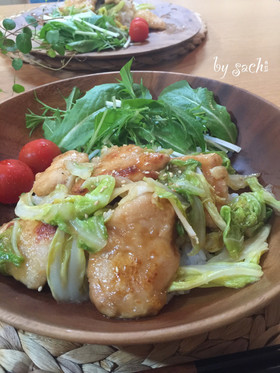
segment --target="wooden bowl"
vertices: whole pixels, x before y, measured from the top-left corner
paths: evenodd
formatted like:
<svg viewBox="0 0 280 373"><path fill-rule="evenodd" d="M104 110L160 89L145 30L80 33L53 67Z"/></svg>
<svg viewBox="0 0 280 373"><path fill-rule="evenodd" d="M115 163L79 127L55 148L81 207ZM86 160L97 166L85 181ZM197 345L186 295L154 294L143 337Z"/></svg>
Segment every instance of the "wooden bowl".
<svg viewBox="0 0 280 373"><path fill-rule="evenodd" d="M109 319L101 315L90 302L82 304L58 304L47 289L39 293L29 290L12 278L0 276L0 319L16 327L46 336L85 343L114 344L131 344L154 343L186 337L208 331L227 324L250 314L269 303L273 298L280 294L280 273L279 269L280 257L280 219L275 217L269 241L270 250L262 259L264 275L260 281L239 290L220 288L192 290L188 295L174 297L169 304L165 306L158 316L129 321ZM134 72L135 81L140 82L140 77L155 97L166 86L177 81L185 79L194 87L203 86L213 90L218 101L227 107L239 129L238 143L243 150L233 158L233 164L240 173L261 172L260 180L265 184L272 184L275 195L280 198L280 157L279 146L280 124L280 110L268 102L244 90L217 81L182 74L145 71L147 72ZM34 99L34 89L6 101L0 105L0 159L17 157L20 147L30 140L29 132L25 127L25 114L28 108L38 112L38 106ZM41 100L51 105L60 105L63 101L62 96L69 94L72 87L77 86L84 92L97 84L113 82L119 77L118 73L105 73L79 77L53 83L36 88L36 93ZM0 223L7 221L13 216L13 206L0 205ZM40 130L31 137L40 137Z"/></svg>

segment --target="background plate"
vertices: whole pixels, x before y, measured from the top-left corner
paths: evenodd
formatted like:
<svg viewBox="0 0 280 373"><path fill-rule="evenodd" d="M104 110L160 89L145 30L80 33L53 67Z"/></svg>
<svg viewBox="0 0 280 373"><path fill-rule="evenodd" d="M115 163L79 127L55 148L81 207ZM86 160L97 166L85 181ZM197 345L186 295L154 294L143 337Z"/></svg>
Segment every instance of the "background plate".
<svg viewBox="0 0 280 373"><path fill-rule="evenodd" d="M116 344L130 344L153 343L177 339L205 332L230 323L263 307L280 293L280 273L278 264L280 260L280 218L275 218L269 242L270 250L262 259L264 275L260 281L239 290L221 288L192 290L190 294L173 298L169 304L165 306L158 316L131 321L107 319L97 312L93 305L89 302L82 304L57 304L47 289L39 294L35 291L29 290L11 278L0 276L0 319L15 327L46 336L85 343ZM246 91L214 80L174 73L154 72L134 72L134 78L137 83L143 77L143 82L151 91L155 97L164 87L178 80L186 79L194 87L203 86L213 90L219 102L227 107L239 129L238 143L243 149L233 160L233 164L239 173L261 172L261 181L266 184L272 184L274 193L280 198L280 173L279 169L280 159L279 151L280 111L277 107ZM25 127L24 117L28 108L38 112L38 106L34 100L34 89L6 101L0 105L0 158L17 157L20 147L31 139ZM116 73L105 73L74 78L38 87L36 91L39 98L50 105L59 105L63 102L62 96L70 93L72 87L77 86L84 91L97 84L113 82L120 76ZM0 205L0 223L7 221L13 216L13 207ZM37 131L32 138L42 135Z"/></svg>
<svg viewBox="0 0 280 373"><path fill-rule="evenodd" d="M148 38L145 42L132 45L125 49L79 54L72 59L64 68L71 70L90 71L94 72L110 70L119 70L133 55L135 59L134 67L156 64L164 59L169 59L175 58L180 54L185 54L189 49L189 41L200 31L202 24L200 17L190 10L183 7L160 0L149 0L149 4L154 5L155 9L152 11L163 19L167 25L166 30L160 31L151 31ZM18 27L26 26L25 15L32 15L36 18L41 18L43 14L51 12L59 3L48 4L40 6L15 17L14 19ZM66 62L68 58L58 56L55 58L48 57L45 51L39 51L32 50L31 56L47 65L56 68L61 67L62 61ZM140 0L136 3L146 3L146 0ZM33 59L29 58L30 62Z"/></svg>

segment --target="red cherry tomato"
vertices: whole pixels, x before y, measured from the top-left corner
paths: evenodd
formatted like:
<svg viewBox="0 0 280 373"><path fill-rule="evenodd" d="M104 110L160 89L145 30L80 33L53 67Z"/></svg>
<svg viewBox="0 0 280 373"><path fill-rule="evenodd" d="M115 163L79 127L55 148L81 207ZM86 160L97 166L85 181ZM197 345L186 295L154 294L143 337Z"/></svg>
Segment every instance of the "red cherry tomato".
<svg viewBox="0 0 280 373"><path fill-rule="evenodd" d="M0 161L0 202L6 204L16 203L19 197L22 193L30 191L33 185L34 179L34 175L32 171L29 166L19 160L13 159L8 159Z"/></svg>
<svg viewBox="0 0 280 373"><path fill-rule="evenodd" d="M35 174L43 171L48 167L49 167L52 162L53 158L62 153L59 148L56 144L51 141L44 139L38 139L28 143L24 145L19 154L19 160L27 164L32 170Z"/></svg>
<svg viewBox="0 0 280 373"><path fill-rule="evenodd" d="M140 17L136 17L131 21L131 25L132 24L136 22L141 21L143 22L149 27L148 23L144 18Z"/></svg>
<svg viewBox="0 0 280 373"><path fill-rule="evenodd" d="M142 42L146 40L149 34L149 27L147 22L143 19L139 17L138 17L134 19L133 19L130 25L129 32L130 37L132 42Z"/></svg>

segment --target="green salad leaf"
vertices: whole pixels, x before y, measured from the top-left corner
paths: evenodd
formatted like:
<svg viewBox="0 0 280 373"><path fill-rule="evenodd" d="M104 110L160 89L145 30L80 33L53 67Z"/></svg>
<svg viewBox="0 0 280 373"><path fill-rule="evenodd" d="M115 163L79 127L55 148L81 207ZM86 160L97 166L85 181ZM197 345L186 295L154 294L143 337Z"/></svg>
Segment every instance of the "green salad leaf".
<svg viewBox="0 0 280 373"><path fill-rule="evenodd" d="M131 143L141 146L156 148L172 149L178 153L184 154L197 151L207 151L206 134L217 136L226 141L236 142L237 131L236 126L230 121L230 116L225 107L218 105L214 100L213 93L205 89L192 89L186 81L176 83L164 89L157 100L152 98L151 93L141 84L134 84L131 72L132 59L120 71L121 79L116 83L109 83L96 86L91 89L81 98L77 99L71 108L66 108L65 112L54 108L50 117L46 117L43 124L44 136L58 145L64 151L72 149L77 149L91 154L91 152L104 146L121 145ZM34 118L30 112L27 118L27 127L34 128L38 123L39 118Z"/></svg>
<svg viewBox="0 0 280 373"><path fill-rule="evenodd" d="M46 48L51 48L63 56L66 50L75 51L79 53L84 53L103 50L121 48L128 42L128 31L124 29L119 28L116 23L114 17L103 15L98 15L89 10L89 11L63 17L59 16L48 19L40 31L39 35L39 39Z"/></svg>
<svg viewBox="0 0 280 373"><path fill-rule="evenodd" d="M237 138L237 128L231 120L230 116L225 107L218 104L217 103L214 98L213 92L205 88L200 87L195 89L191 88L188 82L184 81L179 81L165 88L159 96L159 100L163 101L167 105L177 110L179 109L182 113L187 112L192 109L199 114L202 111L204 115L201 119L198 114L197 118L198 122L202 121L203 125L208 129L211 135L230 142L235 143Z"/></svg>

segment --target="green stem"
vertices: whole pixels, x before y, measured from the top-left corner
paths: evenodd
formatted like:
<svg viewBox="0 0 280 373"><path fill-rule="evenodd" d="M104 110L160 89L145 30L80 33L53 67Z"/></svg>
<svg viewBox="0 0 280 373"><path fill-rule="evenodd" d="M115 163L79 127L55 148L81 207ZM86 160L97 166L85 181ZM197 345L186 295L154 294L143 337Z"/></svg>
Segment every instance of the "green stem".
<svg viewBox="0 0 280 373"><path fill-rule="evenodd" d="M86 151L86 153L90 153L89 152L96 140L97 136L98 133L104 121L108 111L106 109L103 114L101 119L96 129L94 130L92 138L91 138L87 148Z"/></svg>

